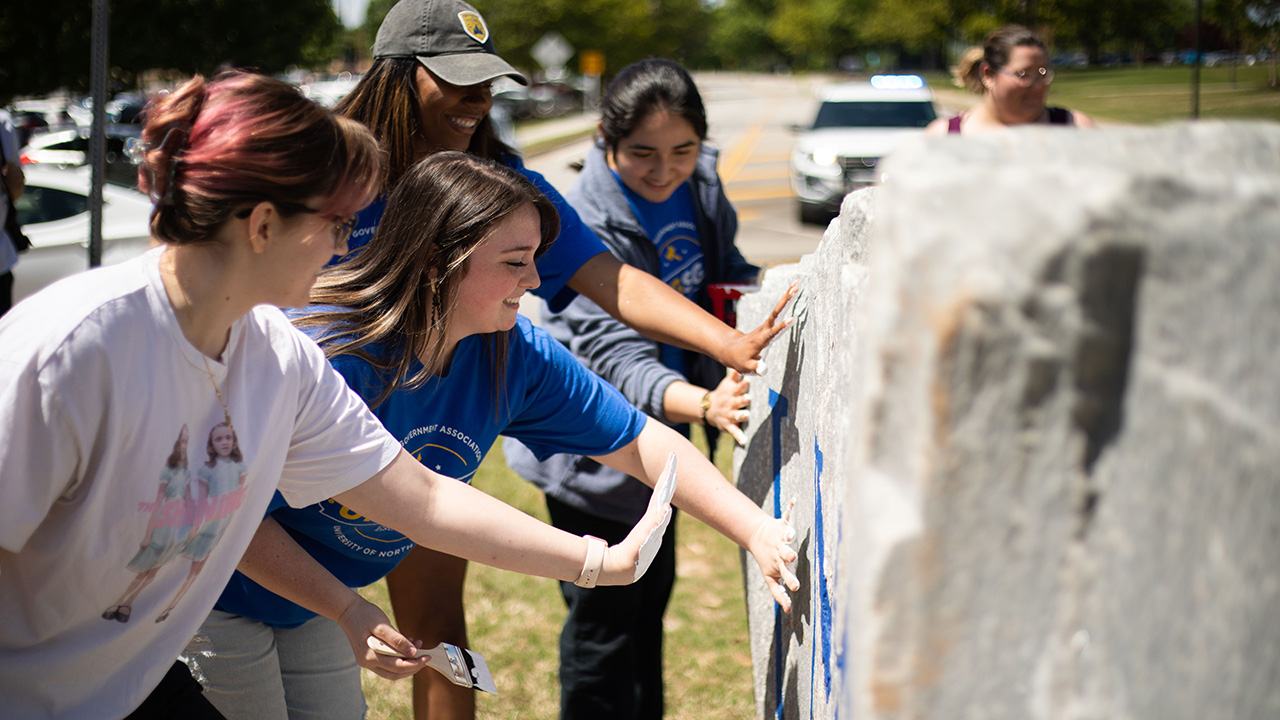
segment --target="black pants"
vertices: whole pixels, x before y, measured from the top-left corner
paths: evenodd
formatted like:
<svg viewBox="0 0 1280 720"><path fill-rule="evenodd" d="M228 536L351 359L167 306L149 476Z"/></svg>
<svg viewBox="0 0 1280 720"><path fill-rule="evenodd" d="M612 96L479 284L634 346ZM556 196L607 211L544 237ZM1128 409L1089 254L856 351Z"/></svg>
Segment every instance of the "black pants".
<svg viewBox="0 0 1280 720"><path fill-rule="evenodd" d="M569 611L560 639L561 720L601 719L616 720L648 720L661 718L664 712L662 673L663 616L675 581L675 520L674 516L656 558L645 576L632 585L583 589L569 582L559 583ZM547 496L546 501L553 525L577 535L591 534L614 545L624 539L632 526L592 516Z"/></svg>
<svg viewBox="0 0 1280 720"><path fill-rule="evenodd" d="M0 316L3 316L12 306L12 297L14 277L11 271L0 273Z"/></svg>
<svg viewBox="0 0 1280 720"><path fill-rule="evenodd" d="M226 720L203 695L201 686L192 676L187 665L176 660L161 682L135 711L124 720Z"/></svg>

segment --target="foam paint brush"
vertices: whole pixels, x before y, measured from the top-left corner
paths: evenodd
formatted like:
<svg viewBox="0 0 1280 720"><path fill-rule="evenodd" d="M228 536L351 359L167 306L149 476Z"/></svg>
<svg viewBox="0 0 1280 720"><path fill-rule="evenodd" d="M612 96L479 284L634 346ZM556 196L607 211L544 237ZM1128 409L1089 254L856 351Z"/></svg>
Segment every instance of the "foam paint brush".
<svg viewBox="0 0 1280 720"><path fill-rule="evenodd" d="M429 665L457 685L476 689L496 695L497 690L484 657L478 653L447 643L442 643L433 648L417 650L416 658L427 657ZM405 656L374 636L368 636L367 645L378 654L401 657Z"/></svg>

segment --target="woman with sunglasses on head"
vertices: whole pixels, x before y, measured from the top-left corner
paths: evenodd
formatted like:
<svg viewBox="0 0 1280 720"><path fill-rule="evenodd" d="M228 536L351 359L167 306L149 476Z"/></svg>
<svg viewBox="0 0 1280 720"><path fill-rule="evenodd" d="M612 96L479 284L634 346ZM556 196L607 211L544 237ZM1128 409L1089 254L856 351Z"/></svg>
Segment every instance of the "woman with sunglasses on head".
<svg viewBox="0 0 1280 720"><path fill-rule="evenodd" d="M1009 25L987 35L982 48L971 48L961 59L955 71L957 78L968 90L984 97L982 102L961 115L935 120L925 129L928 134L961 134L982 132L1020 125L1041 124L1087 128L1095 127L1094 121L1083 113L1046 105L1047 92L1054 76L1044 44L1034 33L1021 25Z"/></svg>
<svg viewBox="0 0 1280 720"><path fill-rule="evenodd" d="M789 609L784 582L794 591L799 585L785 566L796 554L787 544L787 519L773 519L728 483L694 447L663 424L650 421L609 384L574 360L565 348L518 314L520 296L540 285L534 262L549 249L559 227L554 207L526 178L506 167L462 152L441 152L411 168L392 193L375 241L356 257L321 274L313 291L314 306L294 314L294 323L318 341L337 370L368 403L383 424L419 462L468 483L499 434L519 439L541 459L560 452L588 456L655 486L670 452L677 455L676 503L752 552L778 602ZM376 607L344 615L337 622L314 615L305 596L274 593L239 574L228 585L203 630L215 650L190 657L214 704L231 720L281 716L263 709L287 706L289 717L354 720L365 713L358 664L344 649L349 640L363 662L365 637L388 621ZM262 537L255 540L246 557L267 559L257 570L295 577L292 586L329 586L360 604L354 588L373 583L394 569L415 546L411 540L331 501L290 509L278 497ZM459 559L430 591L442 595L433 608L457 601L448 579L465 573L466 560ZM400 667L370 666L385 677L402 677L422 667L406 662ZM427 648L453 638L421 637ZM296 577L305 571L316 579L298 584Z"/></svg>
<svg viewBox="0 0 1280 720"><path fill-rule="evenodd" d="M334 498L353 511L400 530L420 544L521 572L573 581L588 568L605 584L634 582L646 537L663 523L661 502L626 542L600 552L600 543L558 531L462 483L432 472L406 454L306 336L294 329L278 308L306 306L317 273L334 254L346 250L345 220L371 199L381 177L378 148L366 129L307 100L291 85L258 75L232 73L207 82L199 76L154 103L143 127L139 183L155 200L151 223L154 248L135 260L67 278L22 301L0 320L0 668L0 704L6 716L26 718L220 718L178 657L206 617L256 532L277 489L295 507ZM216 493L181 467L205 437L232 461ZM338 618L352 603L338 594L318 603L327 615ZM380 638L406 653L414 644L389 628L377 627ZM155 477L167 467L187 476L167 479L174 489L157 492Z"/></svg>

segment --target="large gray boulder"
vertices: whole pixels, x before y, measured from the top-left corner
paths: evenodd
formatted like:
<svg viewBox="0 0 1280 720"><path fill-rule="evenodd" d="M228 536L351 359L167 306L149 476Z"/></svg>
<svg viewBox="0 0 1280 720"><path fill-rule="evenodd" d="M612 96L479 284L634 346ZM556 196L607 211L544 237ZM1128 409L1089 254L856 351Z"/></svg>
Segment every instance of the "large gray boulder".
<svg viewBox="0 0 1280 720"><path fill-rule="evenodd" d="M761 716L869 718L1280 718L1280 369L1280 125L1205 123L1089 132L1034 128L981 137L927 138L894 151L882 189L852 195L815 254L778 275L802 277L795 327L767 352L767 374L755 382L751 435L736 459L739 484L767 507L795 495L803 587L791 617L777 618L750 562L746 575ZM739 306L741 324L759 322L775 294L772 270L761 294Z"/></svg>

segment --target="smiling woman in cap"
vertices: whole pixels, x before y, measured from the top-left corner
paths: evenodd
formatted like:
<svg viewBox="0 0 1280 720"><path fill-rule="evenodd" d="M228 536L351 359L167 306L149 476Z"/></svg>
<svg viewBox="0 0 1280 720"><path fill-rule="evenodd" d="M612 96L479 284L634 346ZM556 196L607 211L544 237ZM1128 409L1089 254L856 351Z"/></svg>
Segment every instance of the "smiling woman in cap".
<svg viewBox="0 0 1280 720"><path fill-rule="evenodd" d="M517 153L498 139L488 113L492 107L491 81L504 75L526 85L527 79L496 54L490 32L481 14L461 0L400 0L385 17L373 45L374 66L335 110L370 127L387 156L387 178L381 197L362 213L349 243L354 252L373 238L389 192L415 163L440 150L462 150L504 164L525 176L552 201L562 221L559 237L537 261L540 286L533 292L546 300L553 310L563 309L580 292L611 315L654 340L704 353L743 373L756 371L760 351L788 324L776 321L790 290L765 324L747 334L728 327L654 276L617 260L542 175L526 169ZM433 646L438 642L467 645L462 597L467 561L418 547L387 577L393 607L402 631ZM472 718L475 712L473 692L454 686L435 673L421 673L414 678L414 712L417 718Z"/></svg>

